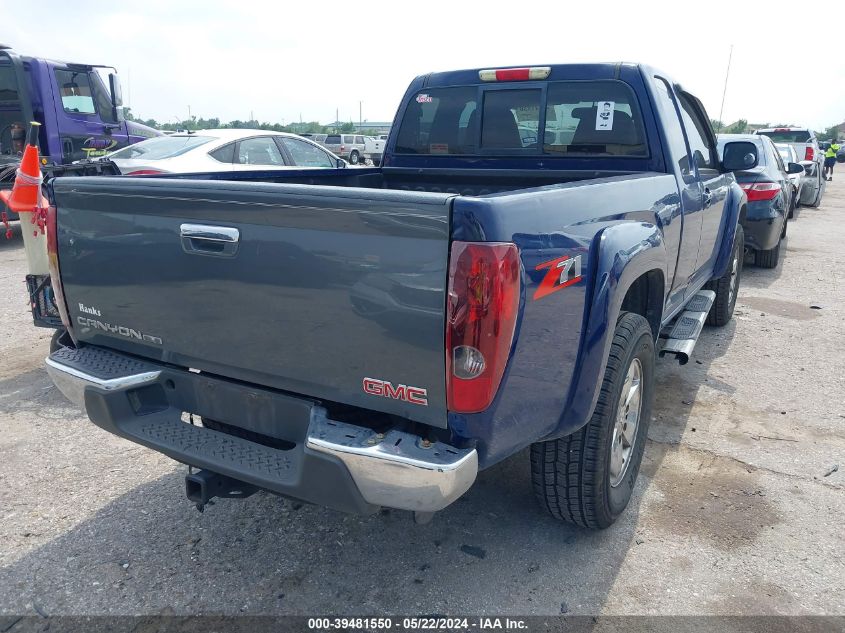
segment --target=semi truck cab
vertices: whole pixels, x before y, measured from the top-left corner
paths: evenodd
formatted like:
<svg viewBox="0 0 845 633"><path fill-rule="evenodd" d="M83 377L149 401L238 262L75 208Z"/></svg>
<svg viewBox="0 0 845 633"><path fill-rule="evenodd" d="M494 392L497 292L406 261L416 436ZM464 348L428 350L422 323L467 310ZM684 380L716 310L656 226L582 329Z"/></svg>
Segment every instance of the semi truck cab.
<svg viewBox="0 0 845 633"><path fill-rule="evenodd" d="M108 66L71 63L20 55L7 46L0 45L0 164L18 163L25 143L26 127L31 120L41 123L38 145L44 164L65 164L80 160L97 158L129 144L160 135L158 131L124 118L121 87L116 70Z"/></svg>

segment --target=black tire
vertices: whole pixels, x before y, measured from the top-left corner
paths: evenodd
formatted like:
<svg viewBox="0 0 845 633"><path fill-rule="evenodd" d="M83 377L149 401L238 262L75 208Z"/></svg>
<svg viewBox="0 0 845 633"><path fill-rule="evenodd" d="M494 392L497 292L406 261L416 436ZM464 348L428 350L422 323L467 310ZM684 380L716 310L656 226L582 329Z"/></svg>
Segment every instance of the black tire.
<svg viewBox="0 0 845 633"><path fill-rule="evenodd" d="M797 206L798 202L798 195L794 191L788 213L788 219L794 219L794 212Z"/></svg>
<svg viewBox="0 0 845 633"><path fill-rule="evenodd" d="M706 289L712 290L716 293L716 297L707 317L706 324L719 327L726 325L732 318L740 285L744 256L744 231L742 226L737 226L731 260L725 273L721 278L711 280L705 285Z"/></svg>
<svg viewBox="0 0 845 633"><path fill-rule="evenodd" d="M759 250L755 252L755 265L762 268L772 269L777 267L780 256L781 241L779 240L777 244L774 248L767 250Z"/></svg>
<svg viewBox="0 0 845 633"><path fill-rule="evenodd" d="M824 185L822 176L820 174L818 182L818 188L815 200L810 206L816 208L820 206L822 200L823 194L823 189Z"/></svg>
<svg viewBox="0 0 845 633"><path fill-rule="evenodd" d="M59 328L52 335L50 343L50 354L55 352L64 347L75 347L72 340L68 334L66 328Z"/></svg>
<svg viewBox="0 0 845 633"><path fill-rule="evenodd" d="M358 151L357 150L353 150L350 154L350 164L355 165L357 165L360 161L360 155Z"/></svg>
<svg viewBox="0 0 845 633"><path fill-rule="evenodd" d="M624 313L618 320L597 404L588 424L573 434L557 439L536 443L531 446L532 485L539 503L555 518L586 528L601 529L608 527L618 518L630 500L642 459L653 400L655 349L651 328L645 318L635 313ZM615 429L623 386L636 358L641 369L640 392L640 416L624 467L617 475L619 480L616 486L611 485L611 446L616 436Z"/></svg>

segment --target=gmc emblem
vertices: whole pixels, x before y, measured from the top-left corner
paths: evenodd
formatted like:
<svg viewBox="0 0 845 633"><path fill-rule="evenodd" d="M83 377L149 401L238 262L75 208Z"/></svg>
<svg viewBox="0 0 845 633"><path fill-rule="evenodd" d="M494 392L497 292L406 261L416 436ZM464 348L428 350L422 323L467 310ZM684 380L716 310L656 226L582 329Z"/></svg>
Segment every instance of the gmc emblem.
<svg viewBox="0 0 845 633"><path fill-rule="evenodd" d="M427 398L427 389L403 385L402 384L395 386L389 381L365 377L362 382L364 392L371 395L404 401L412 404L426 406L428 405Z"/></svg>

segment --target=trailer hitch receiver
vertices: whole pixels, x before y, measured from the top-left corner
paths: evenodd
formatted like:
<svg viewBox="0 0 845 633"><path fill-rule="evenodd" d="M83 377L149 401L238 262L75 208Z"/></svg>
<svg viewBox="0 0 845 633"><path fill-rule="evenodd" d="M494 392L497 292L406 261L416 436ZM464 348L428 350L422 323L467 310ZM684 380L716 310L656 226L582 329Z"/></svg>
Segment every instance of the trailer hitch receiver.
<svg viewBox="0 0 845 633"><path fill-rule="evenodd" d="M243 499L249 497L257 491L257 487L235 479L206 470L200 470L186 475L185 482L186 497L195 504L201 512L208 502L215 497Z"/></svg>

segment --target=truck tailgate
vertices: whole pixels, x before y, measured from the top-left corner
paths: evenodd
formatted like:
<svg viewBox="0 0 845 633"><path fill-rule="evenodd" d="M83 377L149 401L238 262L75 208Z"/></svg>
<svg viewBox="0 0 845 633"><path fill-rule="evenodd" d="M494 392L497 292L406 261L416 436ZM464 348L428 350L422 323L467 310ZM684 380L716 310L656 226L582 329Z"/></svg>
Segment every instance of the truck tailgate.
<svg viewBox="0 0 845 633"><path fill-rule="evenodd" d="M391 413L436 426L446 426L444 332L451 195L303 185L92 177L56 179L52 185L58 214L58 253L66 300L75 333L80 341L324 400ZM413 398L400 385L418 388Z"/></svg>

